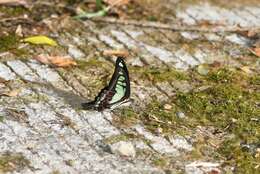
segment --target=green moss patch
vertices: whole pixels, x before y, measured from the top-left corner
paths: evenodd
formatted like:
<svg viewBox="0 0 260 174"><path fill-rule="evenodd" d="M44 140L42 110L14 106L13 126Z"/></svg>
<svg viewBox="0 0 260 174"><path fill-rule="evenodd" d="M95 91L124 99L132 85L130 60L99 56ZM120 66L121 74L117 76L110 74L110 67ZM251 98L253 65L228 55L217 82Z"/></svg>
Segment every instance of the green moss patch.
<svg viewBox="0 0 260 174"><path fill-rule="evenodd" d="M109 65L107 61L103 61L99 60L96 58L92 58L87 61L80 60L76 60L77 63L79 68L82 69L91 68L95 68L99 67L103 68L107 71L111 69L112 68L110 64Z"/></svg>
<svg viewBox="0 0 260 174"><path fill-rule="evenodd" d="M77 61L78 67L78 69L75 69L73 70L75 75L78 80L83 84L91 91L90 96L90 98L94 98L101 89L105 87L110 79L111 75L112 77L113 70L112 63L111 65L106 61L101 61L97 59L93 58L86 61Z"/></svg>
<svg viewBox="0 0 260 174"><path fill-rule="evenodd" d="M162 168L167 167L165 166L169 165L169 161L170 163L169 159L168 159L165 157L155 157L152 162L154 165Z"/></svg>
<svg viewBox="0 0 260 174"><path fill-rule="evenodd" d="M20 153L14 153L6 152L0 155L0 173L12 172L17 171L19 172L20 171L26 167L29 167L30 162Z"/></svg>
<svg viewBox="0 0 260 174"><path fill-rule="evenodd" d="M0 116L0 122L3 122L4 120L4 116Z"/></svg>
<svg viewBox="0 0 260 174"><path fill-rule="evenodd" d="M29 55L28 50L27 50L24 48L20 48L20 49L18 48L20 40L21 39L14 34L8 34L10 35L0 36L0 53L3 52L7 52L7 51L17 56L18 57L20 58L18 59L23 59Z"/></svg>
<svg viewBox="0 0 260 174"><path fill-rule="evenodd" d="M190 79L190 78L187 73L167 68L143 67L138 67L128 66L131 80L138 79L144 80L145 81L149 80L155 83L160 82L179 80L185 80ZM91 79L88 79L88 86L93 86L91 85L93 81L93 84L94 88L99 88L97 89L104 87L106 81L107 82L108 81L112 74L114 69L113 64L111 64L106 61L102 61L95 58L92 58L87 61L77 60L78 67L79 69L84 71L84 73L88 74L92 74L92 75ZM101 84L100 78L101 79L103 79ZM95 83L99 83L100 84L95 84Z"/></svg>
<svg viewBox="0 0 260 174"><path fill-rule="evenodd" d="M240 173L249 174L258 173L257 171L259 170L258 166L260 165L260 156L259 152L250 152L249 149L241 147L241 142L242 144L243 140L237 137L237 138L228 139L224 141L222 145L218 150L218 152L219 152L225 156L227 160L224 162L223 166L234 166L234 173ZM259 140L258 138L258 142L257 146L259 147Z"/></svg>
<svg viewBox="0 0 260 174"><path fill-rule="evenodd" d="M158 129L162 129L164 133L168 133L168 132L172 133L172 130L175 130L177 125L179 121L177 117L176 118L177 108L175 107L169 110L165 110L164 108L164 104L161 103L155 100L153 100L145 109L144 111L139 114L140 116L140 118L147 127L150 130L157 133Z"/></svg>
<svg viewBox="0 0 260 174"><path fill-rule="evenodd" d="M128 107L126 107L121 109L120 109L114 112L113 122L116 126L120 127L124 127L127 126L127 127L135 124L135 122L136 124L138 120L137 118L139 117L136 111L135 112L132 108Z"/></svg>
<svg viewBox="0 0 260 174"><path fill-rule="evenodd" d="M255 76L250 77L250 78L249 81L250 79L250 84L253 85L260 87L260 76L255 75ZM260 88L257 89L260 90Z"/></svg>
<svg viewBox="0 0 260 174"><path fill-rule="evenodd" d="M209 67L209 73L206 75L200 75L194 69L183 76L195 89L187 93L176 91L176 95L172 99L166 103L162 103L154 100L144 108L137 111L122 111L122 116L127 116L120 121L123 125L128 118L135 118L142 121L146 128L155 133L163 133L164 135L176 133L183 135L193 135L198 126L203 127L214 128L213 135L215 132L217 137L219 133L227 135L217 140L217 145L213 147L207 143L208 139L193 145L195 148L189 156L194 159L203 158L205 155L211 158L218 160L225 158L224 166L233 166L238 173L254 173L259 165L260 158L259 151L260 128L259 123L260 110L259 103L260 99L259 86L259 74L247 74L238 69L226 67L222 68L213 68ZM155 81L168 80L178 78L178 76L169 77L168 72L153 70L134 70L142 75L150 77ZM177 117L179 112L183 112L186 117L182 118Z"/></svg>
<svg viewBox="0 0 260 174"><path fill-rule="evenodd" d="M4 12L4 15L8 16L12 16L13 17L21 15L26 13L27 12L29 11L25 8L21 6L12 6L14 7L7 6L9 7L5 6L0 6L0 10L3 14Z"/></svg>
<svg viewBox="0 0 260 174"><path fill-rule="evenodd" d="M126 134L122 134L114 136L109 137L104 140L105 143L108 144L112 144L116 143L120 141L127 141L135 139L140 139L140 137L135 136L137 135L132 134L124 133Z"/></svg>
<svg viewBox="0 0 260 174"><path fill-rule="evenodd" d="M260 116L260 109L259 105L260 97L258 89L259 88L258 81L258 75L250 76L244 74L237 70L229 70L226 68L211 71L209 75L201 79L204 83L211 86L205 90L197 92L193 91L189 93L178 93L175 100L173 101L177 107L184 111L189 117L193 124L187 124L192 127L199 126L212 126L220 132L224 132L233 136L227 140L225 139L217 151L222 155L226 157L227 161L230 165L235 164L236 170L240 173L252 173L256 170L255 168L259 163L259 157L254 157L255 150L252 150L251 155L248 151L243 151L242 144L245 144L249 147L257 143L259 147L260 131L259 123L251 119ZM191 123L190 121L189 121L184 124Z"/></svg>
<svg viewBox="0 0 260 174"><path fill-rule="evenodd" d="M129 68L130 74L131 74L135 75L140 78L145 80L146 79L152 80L154 82L160 82L177 80L188 80L189 78L189 77L186 73L178 71L174 69L164 68L146 67L131 67Z"/></svg>
<svg viewBox="0 0 260 174"><path fill-rule="evenodd" d="M12 49L15 49L17 46L19 42L19 39L13 34L9 34L11 35L4 36L0 36L0 52L8 51Z"/></svg>

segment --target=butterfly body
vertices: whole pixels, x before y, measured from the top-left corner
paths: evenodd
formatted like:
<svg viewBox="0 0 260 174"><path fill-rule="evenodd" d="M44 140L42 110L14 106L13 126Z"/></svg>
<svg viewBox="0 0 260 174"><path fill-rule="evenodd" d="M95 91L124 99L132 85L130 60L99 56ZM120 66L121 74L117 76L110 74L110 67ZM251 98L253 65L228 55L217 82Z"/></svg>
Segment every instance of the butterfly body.
<svg viewBox="0 0 260 174"><path fill-rule="evenodd" d="M116 61L115 70L113 75L109 83L109 85L102 89L98 95L95 99L96 100L86 103L82 103L83 109L89 110L93 110L102 111L106 109L112 109L118 106L127 102L130 96L130 83L128 71L126 65L124 61L121 57L118 57Z"/></svg>

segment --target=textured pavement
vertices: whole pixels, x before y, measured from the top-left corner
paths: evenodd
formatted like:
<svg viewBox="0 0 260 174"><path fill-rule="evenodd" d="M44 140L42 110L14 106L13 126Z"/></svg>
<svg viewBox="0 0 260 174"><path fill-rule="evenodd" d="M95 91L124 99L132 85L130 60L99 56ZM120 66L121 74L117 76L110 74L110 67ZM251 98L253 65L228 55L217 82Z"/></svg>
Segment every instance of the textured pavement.
<svg viewBox="0 0 260 174"><path fill-rule="evenodd" d="M130 133L143 138L130 141L136 151L144 150L156 154L177 158L183 154L192 150L192 143L187 138L177 135L170 140L150 132L140 123L126 129L116 127L113 123L114 112L106 111L102 113L82 110L78 107L83 100L93 98L100 89L92 89L87 83L91 76L78 67L69 70L63 69L55 69L31 59L24 60L8 59L0 63L0 77L10 81L7 85L1 84L1 91L19 90L18 96L12 97L1 96L0 101L0 115L6 118L0 124L0 152L7 152L20 153L30 161L30 165L12 173L22 173L26 174L35 173L52 173L56 172L65 173L109 173L113 174L120 173L166 173L163 169L153 165L149 159L145 160L140 157L125 157L111 152L112 144L105 141L107 139ZM99 22L85 21L79 23L77 28L73 34L60 31L49 35L56 37L60 45L68 49L58 50L65 55L69 54L76 60L87 60L94 56L112 66L113 59L107 59L102 56L103 50L118 49L127 49L131 54L127 60L128 66L142 66L147 65L157 67L172 67L185 71L200 64L218 61L237 66L242 66L239 57L248 53L248 45L253 44L251 40L236 33L230 33L226 32L214 33L164 30L156 28L146 28L129 25L110 24ZM223 4L217 5L203 2L195 4L183 4L178 1L170 1L170 10L176 3L178 8L174 10L175 16L168 15L170 20L176 19L186 25L193 25L207 21L227 25L238 25L242 27L260 27L260 6L250 5L225 7ZM135 104L148 102L154 95L161 100L165 100L173 95L173 89L178 88L178 83L174 84L166 82L160 84L144 83L133 80L131 83L132 87L132 96ZM179 165L187 173L205 173L213 169L220 170L217 164L202 168L196 168L192 162L181 161Z"/></svg>

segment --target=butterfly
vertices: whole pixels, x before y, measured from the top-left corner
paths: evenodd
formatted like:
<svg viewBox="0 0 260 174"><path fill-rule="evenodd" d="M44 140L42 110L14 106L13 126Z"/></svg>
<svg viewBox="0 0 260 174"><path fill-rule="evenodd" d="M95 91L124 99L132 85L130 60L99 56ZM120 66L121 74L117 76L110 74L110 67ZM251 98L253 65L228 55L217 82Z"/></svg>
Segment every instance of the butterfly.
<svg viewBox="0 0 260 174"><path fill-rule="evenodd" d="M102 111L106 109L112 109L123 104L128 102L129 101L130 93L130 85L129 74L125 63L122 57L118 57L116 61L115 68L114 72L110 81L108 85L100 91L98 95L96 96L94 101L89 102L85 103L82 104L83 109L88 110L93 110Z"/></svg>

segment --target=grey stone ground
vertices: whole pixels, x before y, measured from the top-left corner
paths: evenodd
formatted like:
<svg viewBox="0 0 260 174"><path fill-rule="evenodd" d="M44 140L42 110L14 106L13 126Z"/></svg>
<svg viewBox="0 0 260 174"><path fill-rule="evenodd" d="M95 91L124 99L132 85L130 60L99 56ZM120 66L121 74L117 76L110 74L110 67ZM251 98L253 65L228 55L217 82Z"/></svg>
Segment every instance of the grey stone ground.
<svg viewBox="0 0 260 174"><path fill-rule="evenodd" d="M84 97L89 99L96 94L91 94L86 84L90 77L78 68L68 71L60 69L53 69L34 60L25 61L21 60L9 60L0 63L0 77L12 81L6 86L1 83L1 90L20 89L19 95L15 97L0 97L0 112L6 119L0 123L0 152L7 152L22 153L30 162L30 166L12 173L22 173L26 174L35 173L51 173L57 171L63 173L166 173L161 169L156 167L148 160L136 158L136 152L140 150L146 150L156 154L160 154L176 158L184 153L192 150L192 144L184 137L177 135L169 139L153 134L146 130L141 123L126 129L121 129L113 126L112 121L114 116L112 112L108 111L102 113L86 111L76 108ZM174 67L181 70L186 70L202 63L210 63L215 60L239 66L242 64L237 59L247 48L252 41L235 33L208 33L181 31L177 32L166 30L127 25L107 24L100 28L100 22L85 21L81 23L81 29L85 27L85 30L76 29L75 34L65 33L51 33L54 37L58 35L57 39L60 45L69 48L62 54L68 54L78 60L84 60L94 56L100 56L100 61L114 61L106 59L101 56L101 52L108 49L126 49L130 51L130 58L126 60L129 66L133 65L142 66L146 64L157 66L163 66ZM227 25L239 25L243 27L260 27L260 6L245 5L241 6L237 5L226 7L222 4L213 5L209 3L183 4L178 1L170 1L168 7L175 15L169 14L169 21L177 20L187 25L193 25L203 21L209 21L215 23L223 23ZM149 100L151 96L156 95L163 100L165 97L173 95L171 90L178 87L178 83L174 84L165 83L158 85L132 82L133 93L132 98L138 103L144 100ZM196 173L206 173L211 170L220 171L219 161L202 161L188 162L182 161L180 165L187 174ZM110 144L103 141L109 138L119 136L126 133L132 133L143 136L145 138L137 141ZM198 40L205 40L201 45L192 44ZM186 44L179 44L180 40L184 40ZM178 9L172 8L179 3ZM180 85L183 90L186 88Z"/></svg>

